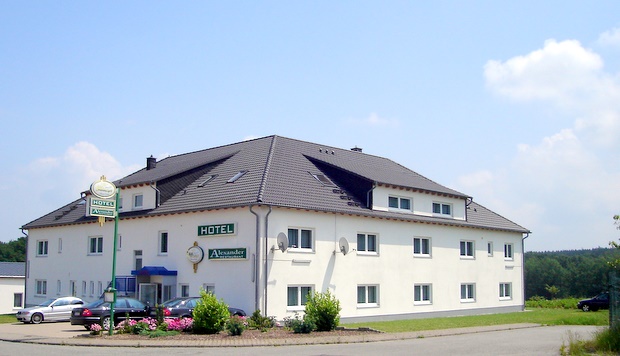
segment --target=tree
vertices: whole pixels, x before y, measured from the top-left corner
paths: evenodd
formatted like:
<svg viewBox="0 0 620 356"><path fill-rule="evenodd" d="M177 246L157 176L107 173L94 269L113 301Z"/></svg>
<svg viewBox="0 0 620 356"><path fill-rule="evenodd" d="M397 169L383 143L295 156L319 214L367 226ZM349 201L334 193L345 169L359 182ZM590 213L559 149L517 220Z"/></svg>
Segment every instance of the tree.
<svg viewBox="0 0 620 356"><path fill-rule="evenodd" d="M0 242L0 262L25 262L26 258L26 237L21 237L16 240L12 240L6 243L4 242Z"/></svg>

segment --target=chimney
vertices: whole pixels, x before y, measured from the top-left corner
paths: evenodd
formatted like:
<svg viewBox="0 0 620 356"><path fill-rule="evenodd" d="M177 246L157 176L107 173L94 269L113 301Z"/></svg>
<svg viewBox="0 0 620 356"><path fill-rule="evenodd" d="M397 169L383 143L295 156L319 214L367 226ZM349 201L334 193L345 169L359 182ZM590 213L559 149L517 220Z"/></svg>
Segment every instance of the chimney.
<svg viewBox="0 0 620 356"><path fill-rule="evenodd" d="M362 152L362 148L360 148L356 146L355 147L350 149L353 151L358 152Z"/></svg>
<svg viewBox="0 0 620 356"><path fill-rule="evenodd" d="M149 157L147 157L146 169L149 170L156 168L156 157L155 159L152 155Z"/></svg>

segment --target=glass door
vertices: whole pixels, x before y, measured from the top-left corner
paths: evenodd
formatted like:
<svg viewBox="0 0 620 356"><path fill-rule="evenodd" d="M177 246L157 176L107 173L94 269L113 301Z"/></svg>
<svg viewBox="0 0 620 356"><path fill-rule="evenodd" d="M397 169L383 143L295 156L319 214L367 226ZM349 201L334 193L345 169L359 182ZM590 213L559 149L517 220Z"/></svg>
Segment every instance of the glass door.
<svg viewBox="0 0 620 356"><path fill-rule="evenodd" d="M140 283L139 288L139 298L142 302L147 303L152 307L157 306L158 295L157 288L157 284L153 283Z"/></svg>

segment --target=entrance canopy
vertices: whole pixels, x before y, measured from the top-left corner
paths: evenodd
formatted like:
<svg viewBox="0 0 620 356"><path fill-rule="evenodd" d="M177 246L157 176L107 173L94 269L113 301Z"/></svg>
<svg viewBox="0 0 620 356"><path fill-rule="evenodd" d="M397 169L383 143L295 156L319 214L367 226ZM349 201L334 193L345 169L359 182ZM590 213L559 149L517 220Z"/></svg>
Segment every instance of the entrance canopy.
<svg viewBox="0 0 620 356"><path fill-rule="evenodd" d="M133 270L131 271L131 275L143 276L153 276L157 275L166 276L177 276L177 271L175 270L169 270L162 266L145 266L139 270Z"/></svg>

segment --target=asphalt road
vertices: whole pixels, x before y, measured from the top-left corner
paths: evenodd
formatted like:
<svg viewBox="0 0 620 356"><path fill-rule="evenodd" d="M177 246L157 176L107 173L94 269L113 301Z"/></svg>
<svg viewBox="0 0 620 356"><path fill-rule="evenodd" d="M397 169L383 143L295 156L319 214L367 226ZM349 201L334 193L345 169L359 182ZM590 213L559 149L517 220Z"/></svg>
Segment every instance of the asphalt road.
<svg viewBox="0 0 620 356"><path fill-rule="evenodd" d="M109 355L113 354L134 355L194 355L198 354L237 355L356 355L387 355L391 356L404 355L559 355L561 346L576 338L590 339L595 331L601 327L585 326L542 326L529 328L421 338L393 341L344 344L254 347L160 347L156 348L134 347L100 347L49 345L0 341L0 355L36 355L55 356L80 354L85 355Z"/></svg>

